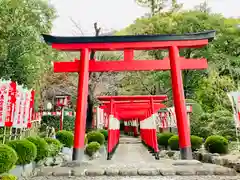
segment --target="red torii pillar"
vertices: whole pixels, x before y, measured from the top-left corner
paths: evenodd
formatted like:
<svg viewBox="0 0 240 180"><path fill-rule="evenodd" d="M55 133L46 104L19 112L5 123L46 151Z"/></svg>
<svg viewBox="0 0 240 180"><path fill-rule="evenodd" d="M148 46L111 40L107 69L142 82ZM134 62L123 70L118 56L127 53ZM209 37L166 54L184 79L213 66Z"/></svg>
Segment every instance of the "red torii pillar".
<svg viewBox="0 0 240 180"><path fill-rule="evenodd" d="M161 70L171 70L174 102L176 111L179 139L180 150L182 159L192 159L191 145L190 140L190 132L187 123L186 109L184 105L185 99L184 99L181 70L186 69L203 69L207 68L207 63L206 59L186 59L182 57L179 57L179 48L198 48L206 45L215 37L215 31L204 31L204 32L184 34L185 35L149 35L127 36L110 36L88 37L60 37L47 35L43 35L45 42L52 45L52 47L59 50L72 51L81 51L81 59L73 62L54 62L54 72L78 72L79 74L78 96L77 101L77 108L75 124L73 160L81 160L84 149L84 142L86 118L88 87L88 82L89 72L122 71L138 71ZM155 49L168 49L170 57L162 60L134 60L134 50L152 50ZM89 62L90 51L113 51L116 50L124 50L124 59L121 61L100 61L90 60Z"/></svg>

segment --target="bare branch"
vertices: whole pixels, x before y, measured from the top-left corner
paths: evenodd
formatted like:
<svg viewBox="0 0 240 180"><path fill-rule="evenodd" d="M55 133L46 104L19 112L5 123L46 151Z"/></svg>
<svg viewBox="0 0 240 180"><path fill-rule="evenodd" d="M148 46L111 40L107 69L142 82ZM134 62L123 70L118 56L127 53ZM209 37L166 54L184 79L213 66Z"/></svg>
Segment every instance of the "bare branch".
<svg viewBox="0 0 240 180"><path fill-rule="evenodd" d="M69 17L71 21L79 31L80 32L83 37L84 35L84 33L80 25L73 20L72 17Z"/></svg>

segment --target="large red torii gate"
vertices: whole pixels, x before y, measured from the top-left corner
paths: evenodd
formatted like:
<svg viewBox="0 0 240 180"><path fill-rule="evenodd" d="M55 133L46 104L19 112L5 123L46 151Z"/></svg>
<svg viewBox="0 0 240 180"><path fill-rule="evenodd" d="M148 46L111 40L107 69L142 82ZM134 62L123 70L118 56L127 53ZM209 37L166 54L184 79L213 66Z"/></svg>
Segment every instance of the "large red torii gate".
<svg viewBox="0 0 240 180"><path fill-rule="evenodd" d="M137 71L160 70L171 70L172 83L174 103L176 113L181 154L181 159L192 159L192 155L190 139L190 131L187 125L187 114L185 105L185 101L182 82L181 70L188 69L207 69L207 60L202 58L200 59L186 59L182 57L179 57L179 49L186 48L197 48L205 46L215 37L215 31L204 31L204 32L184 34L185 35L147 35L125 36L110 36L88 37L60 37L48 35L42 35L46 43L51 44L53 49L68 51L77 51L81 52L81 58L72 62L54 62L54 72L79 72L79 78L77 102L77 107L75 125L74 139L73 160L81 160L84 149L85 126L86 122L87 97L88 93L88 88L89 72L120 71ZM165 58L162 60L134 60L134 50L151 50L154 49L169 49L169 58ZM90 51L114 51L116 50L124 50L124 59L120 61L102 61L90 60Z"/></svg>

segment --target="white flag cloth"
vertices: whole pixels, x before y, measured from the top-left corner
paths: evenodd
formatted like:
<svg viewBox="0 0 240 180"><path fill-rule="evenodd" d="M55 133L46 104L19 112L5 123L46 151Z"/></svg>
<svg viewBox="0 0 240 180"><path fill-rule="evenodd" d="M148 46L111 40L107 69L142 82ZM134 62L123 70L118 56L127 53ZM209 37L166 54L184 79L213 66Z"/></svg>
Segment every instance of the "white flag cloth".
<svg viewBox="0 0 240 180"><path fill-rule="evenodd" d="M228 95L228 96L232 106L234 119L235 121L236 127L239 128L240 126L240 108L239 110L240 106L240 92L231 92L226 94Z"/></svg>

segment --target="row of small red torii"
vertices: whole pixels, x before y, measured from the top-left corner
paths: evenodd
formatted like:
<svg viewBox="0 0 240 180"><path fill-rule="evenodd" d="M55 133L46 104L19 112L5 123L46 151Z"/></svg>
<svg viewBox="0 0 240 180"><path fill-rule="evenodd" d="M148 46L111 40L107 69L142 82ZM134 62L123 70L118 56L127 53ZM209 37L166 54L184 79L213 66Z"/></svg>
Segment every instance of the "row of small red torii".
<svg viewBox="0 0 240 180"><path fill-rule="evenodd" d="M191 70L207 68L207 60L203 58L197 59L187 59L179 56L179 50L185 48L198 48L206 46L208 42L214 39L215 35L215 30L193 33L179 35L152 35L118 36L79 37L60 37L48 35L42 35L47 44L51 44L54 49L65 51L76 51L80 52L80 60L75 60L71 62L54 62L54 72L77 72L79 75L77 103L74 137L73 160L81 161L84 153L84 143L86 123L87 103L89 76L90 72L144 71L157 70L171 70L172 89L174 104L177 120L177 125L178 129L180 150L182 159L192 159L192 154L190 138L190 130L188 126L187 113L185 105L185 101L181 71L185 69ZM162 60L134 60L134 50L155 50L158 49L167 49L169 52L169 58L165 58ZM123 60L103 61L98 61L94 59L90 59L90 53L93 51L124 51L124 56Z"/></svg>
<svg viewBox="0 0 240 180"><path fill-rule="evenodd" d="M137 135L138 133L138 128L137 124L140 123L140 135L143 142L145 144L155 153L155 158L158 159L158 155L159 151L158 146L156 133L157 129L156 121L158 118L158 114L157 112L161 109L167 107L162 103L167 100L167 95L156 95L154 96L102 96L97 98L100 100L101 104L100 108L104 110L108 117L107 120L109 122L105 121L105 126L107 126L108 132L108 159L111 159L111 157L118 144L120 135L120 120L123 120L125 122L135 119L136 123L133 127L134 134ZM128 126L124 127L128 129Z"/></svg>
<svg viewBox="0 0 240 180"><path fill-rule="evenodd" d="M157 115L156 120L156 124L157 130L158 132L169 131L169 128L177 128L176 123L176 119L174 107L166 107L168 108L159 109L159 111L155 114ZM98 106L94 109L95 115L93 121L92 127L94 128L101 129L108 129L109 116L108 112L105 111L105 106L101 106L105 103L103 101L102 105ZM137 121L138 121L137 117L133 116L135 117L131 118L130 117L126 120L122 119L124 120L124 132L126 133L131 132L135 134L133 135L137 135L137 131L135 129L138 125ZM189 117L192 112L192 106L191 104L187 104L187 108L188 118L189 120ZM129 101L123 101L130 106L131 106L131 102ZM144 101L135 101L135 103L144 103ZM48 114L51 115L55 115L57 114L52 112ZM118 101L117 101L114 103L122 103ZM69 114L70 117L73 114Z"/></svg>

